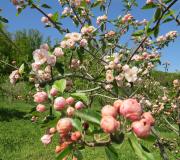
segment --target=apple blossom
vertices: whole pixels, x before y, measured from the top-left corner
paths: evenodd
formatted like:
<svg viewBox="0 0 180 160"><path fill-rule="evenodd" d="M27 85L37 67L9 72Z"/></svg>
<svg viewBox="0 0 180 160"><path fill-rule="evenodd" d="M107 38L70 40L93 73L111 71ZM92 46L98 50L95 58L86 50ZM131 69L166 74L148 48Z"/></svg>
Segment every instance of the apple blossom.
<svg viewBox="0 0 180 160"><path fill-rule="evenodd" d="M130 121L135 121L140 119L142 113L142 109L140 105L137 101L136 99L127 99L123 101L119 111L121 115L122 115L128 119L132 120Z"/></svg>
<svg viewBox="0 0 180 160"><path fill-rule="evenodd" d="M38 92L33 96L34 98L34 102L40 103L45 102L48 98L48 96L46 92L42 91L43 92Z"/></svg>
<svg viewBox="0 0 180 160"><path fill-rule="evenodd" d="M72 141L76 141L80 139L81 137L81 132L80 131L76 131L76 132L71 133L71 139Z"/></svg>
<svg viewBox="0 0 180 160"><path fill-rule="evenodd" d="M65 98L61 97L57 97L54 101L54 109L57 111L63 110L65 108L66 102Z"/></svg>
<svg viewBox="0 0 180 160"><path fill-rule="evenodd" d="M151 113L152 112L144 112L141 117L146 120L146 122L150 123L150 125L154 125L155 121Z"/></svg>
<svg viewBox="0 0 180 160"><path fill-rule="evenodd" d="M105 133L112 133L116 131L117 131L118 127L119 129L120 124L121 123L117 121L114 117L110 116L105 116L103 117L102 118L100 124L101 127Z"/></svg>
<svg viewBox="0 0 180 160"><path fill-rule="evenodd" d="M69 97L66 99L66 103L69 105L72 105L74 102L75 101L73 97Z"/></svg>
<svg viewBox="0 0 180 160"><path fill-rule="evenodd" d="M84 102L79 101L77 103L76 101L74 108L75 106L75 109L79 110L85 107L86 106L82 103Z"/></svg>
<svg viewBox="0 0 180 160"><path fill-rule="evenodd" d="M41 139L42 143L46 145L51 143L52 135L46 134L42 136Z"/></svg>
<svg viewBox="0 0 180 160"><path fill-rule="evenodd" d="M33 52L33 57L36 64L40 64L40 65L45 63L47 61L48 53L45 49L38 49Z"/></svg>
<svg viewBox="0 0 180 160"><path fill-rule="evenodd" d="M50 91L50 95L52 96L56 96L58 94L58 90L56 88L52 87Z"/></svg>
<svg viewBox="0 0 180 160"><path fill-rule="evenodd" d="M73 107L69 106L66 111L68 117L70 117L74 115L75 109Z"/></svg>
<svg viewBox="0 0 180 160"><path fill-rule="evenodd" d="M63 135L67 135L72 129L73 128L71 119L69 118L63 118L59 120L56 126L57 132L58 132Z"/></svg>
<svg viewBox="0 0 180 160"><path fill-rule="evenodd" d="M55 134L56 133L56 129L57 128L53 127L49 129L49 134Z"/></svg>
<svg viewBox="0 0 180 160"><path fill-rule="evenodd" d="M149 136L150 134L151 128L150 123L146 122L146 120L142 119L143 120L133 122L131 126L132 126L133 133L134 132L137 136L137 137L141 138L145 138Z"/></svg>
<svg viewBox="0 0 180 160"><path fill-rule="evenodd" d="M101 113L102 117L107 116L112 116L112 117L116 118L117 114L117 110L112 106L111 105L107 105L105 106L101 109Z"/></svg>
<svg viewBox="0 0 180 160"><path fill-rule="evenodd" d="M57 46L54 50L53 54L57 57L62 57L64 54L63 50L61 49L63 48L58 47Z"/></svg>
<svg viewBox="0 0 180 160"><path fill-rule="evenodd" d="M115 101L114 100L113 107L116 109L117 113L119 113L120 108L122 105L123 101L119 99Z"/></svg>
<svg viewBox="0 0 180 160"><path fill-rule="evenodd" d="M45 105L41 104L38 104L36 108L36 109L38 112L42 112L46 111L46 109Z"/></svg>

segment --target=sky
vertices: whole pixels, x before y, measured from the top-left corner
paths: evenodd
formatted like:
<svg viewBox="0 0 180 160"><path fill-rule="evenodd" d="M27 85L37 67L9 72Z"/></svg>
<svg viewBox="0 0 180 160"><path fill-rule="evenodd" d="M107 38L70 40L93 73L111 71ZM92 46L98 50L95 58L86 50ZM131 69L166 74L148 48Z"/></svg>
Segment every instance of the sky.
<svg viewBox="0 0 180 160"><path fill-rule="evenodd" d="M27 8L18 16L16 16L16 8L10 2L10 0L0 0L0 8L4 10L0 14L0 15L8 19L9 21L7 28L8 31L13 33L17 30L26 29L37 29L42 33L44 37L50 37L53 42L56 39L60 41L62 37L55 28L45 28L43 24L42 24L40 20L42 16L43 15L36 10L34 9ZM171 72L180 71L180 37L178 37L174 43L170 43L170 45L162 50L162 55L161 62L164 63L164 62L168 61L172 64L169 67L169 72ZM134 9L131 13L137 20L141 20L145 19L149 20L152 18L153 14L153 10L145 10L143 11L139 9L145 4L146 0L137 0L138 4L139 4L138 8ZM122 14L122 4L121 0L112 0L112 5L110 6L108 18L114 18ZM62 9L61 7L57 0L41 0L41 2L49 4L52 8L53 9L42 9L47 13L55 13L57 10L61 15ZM177 30L180 34L180 27L177 26L177 25L174 21L169 23L161 25L159 35L163 35L172 30ZM63 23L65 27L70 29L71 31L75 31L77 30L71 22L71 21L67 20L63 20ZM173 5L173 9L174 9L178 12L178 11L180 7L180 1L178 1L174 7ZM103 14L103 13L97 10L94 10L94 15L99 16ZM164 67L160 64L156 69L164 71ZM123 37L122 42L126 41L130 37ZM135 47L137 46L132 46Z"/></svg>

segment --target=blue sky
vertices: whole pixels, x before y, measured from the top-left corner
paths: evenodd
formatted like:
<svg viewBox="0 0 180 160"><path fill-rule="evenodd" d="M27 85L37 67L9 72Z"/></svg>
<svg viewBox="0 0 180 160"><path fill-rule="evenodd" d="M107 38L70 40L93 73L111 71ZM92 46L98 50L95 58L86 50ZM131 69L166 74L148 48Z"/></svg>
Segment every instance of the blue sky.
<svg viewBox="0 0 180 160"><path fill-rule="evenodd" d="M38 29L44 36L45 37L50 36L50 37L52 41L56 39L60 40L61 36L55 29L51 28L44 28L44 26L40 21L40 20L42 16L38 11L27 8L18 16L16 16L16 11L15 7L11 4L9 0L0 0L0 7L4 11L0 14L5 17L9 20L9 23L7 27L8 31L13 32L17 30L24 29L31 29L29 28ZM161 61L163 62L170 61L171 64L168 71L173 72L177 70L180 71L180 38L178 38L174 43L170 43L170 45L166 48L162 50L162 56ZM144 4L146 0L137 0L138 4L139 2L139 7L134 10L131 12L134 17L139 20L143 20L144 18L148 20L153 16L153 10L148 10L142 11L138 8L141 8ZM122 11L122 4L121 0L113 0L112 4L110 8L109 15L108 17L113 18L117 17L117 16L122 14L121 9ZM53 13L57 11L60 13L62 12L62 9L58 2L58 0L40 0L44 3L48 2L47 3L52 6L53 10L49 10L45 9L44 12L48 13L52 12ZM175 30L179 32L180 34L180 27L177 26L175 22L172 22L167 24L162 25L160 31L160 35L164 34L169 31L171 30ZM64 19L63 24L72 31L76 30L74 26L71 22L72 21L65 20ZM172 8L178 11L180 7L180 1ZM96 10L95 10L95 14L96 16L100 15L104 14L100 12ZM164 70L163 66L158 66L159 71L160 70ZM125 40L129 38L125 37Z"/></svg>

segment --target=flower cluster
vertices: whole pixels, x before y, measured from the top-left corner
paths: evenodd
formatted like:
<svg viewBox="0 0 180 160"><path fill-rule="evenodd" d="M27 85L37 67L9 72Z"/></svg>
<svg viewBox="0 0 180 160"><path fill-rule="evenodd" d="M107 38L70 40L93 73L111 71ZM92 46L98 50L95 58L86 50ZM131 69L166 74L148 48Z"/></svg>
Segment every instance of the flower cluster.
<svg viewBox="0 0 180 160"><path fill-rule="evenodd" d="M62 49L63 48L57 47L55 48L53 52L54 53L50 53L50 50L48 44L42 44L39 49L37 49L33 52L33 56L34 62L32 64L32 74L34 77L40 81L46 80L50 80L51 79L51 75L52 71L51 72L51 67L55 66L57 58L61 57L65 54L64 53Z"/></svg>
<svg viewBox="0 0 180 160"><path fill-rule="evenodd" d="M49 19L50 19L54 16L52 15L54 14L50 13L47 15L48 17L43 16L41 19L41 22L47 25L52 25Z"/></svg>
<svg viewBox="0 0 180 160"><path fill-rule="evenodd" d="M118 121L118 115L130 120L132 123L131 127L132 127L133 132L140 138L145 138L149 136L150 134L152 124L153 126L155 122L155 121L150 112L145 112L143 113L141 105L138 103L136 99L128 99L124 100L116 100L113 105L114 106L108 105L104 106L101 111L102 118L101 121L101 127L105 133L113 133L120 129L120 124L123 122Z"/></svg>
<svg viewBox="0 0 180 160"><path fill-rule="evenodd" d="M133 16L129 13L127 14L123 17L122 18L122 23L126 23L132 20L133 18Z"/></svg>
<svg viewBox="0 0 180 160"><path fill-rule="evenodd" d="M84 26L83 28L82 26L81 32L82 34L87 36L88 35L92 35L95 30L95 27L93 26Z"/></svg>
<svg viewBox="0 0 180 160"><path fill-rule="evenodd" d="M16 82L20 77L19 70L14 70L10 75L9 77L10 81L11 84L15 84Z"/></svg>
<svg viewBox="0 0 180 160"><path fill-rule="evenodd" d="M157 37L156 41L157 45L161 46L159 47L163 47L163 46L168 44L168 43L176 38L178 34L177 31L171 31L167 33L165 34L167 35L164 35Z"/></svg>
<svg viewBox="0 0 180 160"><path fill-rule="evenodd" d="M107 17L108 16L105 15L97 17L97 21L96 22L98 25L107 20Z"/></svg>

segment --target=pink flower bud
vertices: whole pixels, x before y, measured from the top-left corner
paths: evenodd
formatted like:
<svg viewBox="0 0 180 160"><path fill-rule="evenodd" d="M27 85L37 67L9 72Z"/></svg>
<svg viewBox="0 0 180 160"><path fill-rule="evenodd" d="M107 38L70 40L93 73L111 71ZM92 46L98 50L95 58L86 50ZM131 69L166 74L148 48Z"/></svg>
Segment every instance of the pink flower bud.
<svg viewBox="0 0 180 160"><path fill-rule="evenodd" d="M64 98L62 97L57 97L54 101L54 109L57 111L59 111L65 108L66 102Z"/></svg>
<svg viewBox="0 0 180 160"><path fill-rule="evenodd" d="M52 134L56 133L56 128L53 127L49 129L49 133Z"/></svg>
<svg viewBox="0 0 180 160"><path fill-rule="evenodd" d="M68 107L66 112L68 117L70 117L74 115L75 109L72 107Z"/></svg>
<svg viewBox="0 0 180 160"><path fill-rule="evenodd" d="M52 18L53 16L52 12L51 14L50 12L48 15L49 18Z"/></svg>
<svg viewBox="0 0 180 160"><path fill-rule="evenodd" d="M140 105L137 101L136 99L127 99L122 102L122 106L120 108L120 114L127 118L128 119L132 120L130 121L135 121L140 119L142 113L142 109Z"/></svg>
<svg viewBox="0 0 180 160"><path fill-rule="evenodd" d="M80 46L82 47L86 47L87 45L88 44L86 39L82 39L80 42Z"/></svg>
<svg viewBox="0 0 180 160"><path fill-rule="evenodd" d="M122 103L123 101L119 99L115 101L113 105L113 107L117 110L115 111L119 112L121 105L122 107Z"/></svg>
<svg viewBox="0 0 180 160"><path fill-rule="evenodd" d="M120 124L114 117L110 116L106 116L102 118L101 121L100 125L104 132L107 133L113 133L114 132L119 128Z"/></svg>
<svg viewBox="0 0 180 160"><path fill-rule="evenodd" d="M111 116L115 118L116 118L117 114L117 112L115 108L110 105L107 105L103 107L101 111L102 117L107 116Z"/></svg>
<svg viewBox="0 0 180 160"><path fill-rule="evenodd" d="M52 135L46 134L42 137L41 138L42 143L46 145L51 143L51 141Z"/></svg>
<svg viewBox="0 0 180 160"><path fill-rule="evenodd" d="M42 23L48 23L48 21L49 21L47 17L42 17L41 20Z"/></svg>
<svg viewBox="0 0 180 160"><path fill-rule="evenodd" d="M33 96L34 98L34 102L40 103L45 102L48 98L48 96L46 92L42 91L43 92L38 92Z"/></svg>
<svg viewBox="0 0 180 160"><path fill-rule="evenodd" d="M37 111L40 112L45 112L46 110L46 109L45 105L39 104L38 104L36 108Z"/></svg>
<svg viewBox="0 0 180 160"><path fill-rule="evenodd" d="M56 127L57 131L61 134L65 136L66 135L72 130L73 126L72 127L72 122L70 118L63 118L59 120Z"/></svg>
<svg viewBox="0 0 180 160"><path fill-rule="evenodd" d="M75 107L74 105L75 109L79 110L85 107L85 106L81 101L77 101L79 102L76 102Z"/></svg>
<svg viewBox="0 0 180 160"><path fill-rule="evenodd" d="M137 137L141 138L145 138L149 136L150 134L151 128L150 124L145 121L147 120L141 119L143 120L133 122L132 125L133 132L137 135Z"/></svg>
<svg viewBox="0 0 180 160"><path fill-rule="evenodd" d="M54 55L50 55L49 57L48 55L47 63L52 66L55 66L56 62L56 56Z"/></svg>
<svg viewBox="0 0 180 160"><path fill-rule="evenodd" d="M51 88L50 93L51 96L56 96L58 94L58 90L55 88Z"/></svg>
<svg viewBox="0 0 180 160"><path fill-rule="evenodd" d="M57 46L54 50L53 54L57 57L62 57L64 55L64 51L63 53L62 48L58 47Z"/></svg>
<svg viewBox="0 0 180 160"><path fill-rule="evenodd" d="M145 112L142 114L142 118L146 120L146 123L147 121L150 125L154 125L155 121L155 120L152 115L151 112Z"/></svg>
<svg viewBox="0 0 180 160"><path fill-rule="evenodd" d="M44 45L43 43L40 47L40 49L43 49L47 51L49 50L49 46L46 42Z"/></svg>
<svg viewBox="0 0 180 160"><path fill-rule="evenodd" d="M66 103L69 105L72 105L74 102L75 101L73 97L69 97L66 99Z"/></svg>
<svg viewBox="0 0 180 160"><path fill-rule="evenodd" d="M71 135L71 139L72 141L76 141L80 139L81 137L81 132L79 131L75 131L77 132L73 132Z"/></svg>
<svg viewBox="0 0 180 160"><path fill-rule="evenodd" d="M18 0L12 0L13 5L18 5Z"/></svg>
<svg viewBox="0 0 180 160"><path fill-rule="evenodd" d="M32 66L32 70L36 72L37 71L40 69L40 64L34 63L32 63L31 66Z"/></svg>

